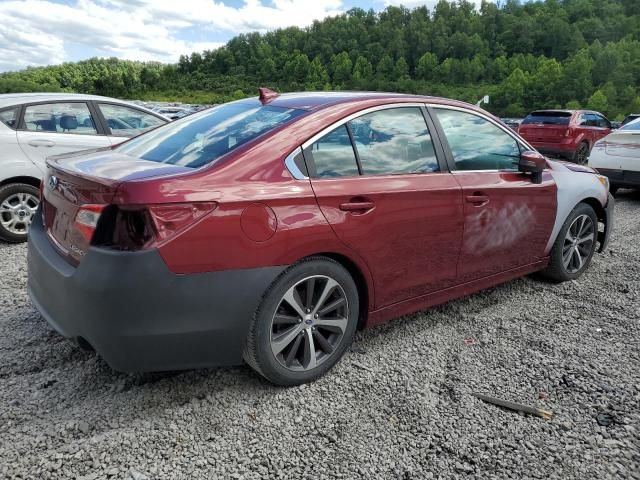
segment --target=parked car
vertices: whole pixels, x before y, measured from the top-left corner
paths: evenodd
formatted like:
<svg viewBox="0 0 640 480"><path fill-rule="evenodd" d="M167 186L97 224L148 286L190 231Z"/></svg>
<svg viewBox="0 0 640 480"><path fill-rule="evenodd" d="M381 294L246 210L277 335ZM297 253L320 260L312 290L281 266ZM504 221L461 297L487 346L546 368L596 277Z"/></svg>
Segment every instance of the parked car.
<svg viewBox="0 0 640 480"><path fill-rule="evenodd" d="M522 119L516 118L501 118L501 119L505 125L506 125L513 130L516 131L518 130L519 126L522 121Z"/></svg>
<svg viewBox="0 0 640 480"><path fill-rule="evenodd" d="M591 149L594 143L611 132L611 124L601 113L583 110L541 110L532 112L522 122L518 130L521 136L542 153L568 159L578 164L586 164Z"/></svg>
<svg viewBox="0 0 640 480"><path fill-rule="evenodd" d="M179 107L159 107L152 110L172 120L176 120L185 117L195 112L189 108Z"/></svg>
<svg viewBox="0 0 640 480"><path fill-rule="evenodd" d="M168 122L167 118L140 107L107 97L71 94L45 93L0 95L0 240L15 242L26 241L29 226L38 204L38 190L45 168L45 160L47 156L83 150L110 147L140 133Z"/></svg>
<svg viewBox="0 0 640 480"><path fill-rule="evenodd" d="M589 161L589 166L597 169L599 173L608 177L610 182L610 190L614 195L619 187L639 189L640 185L640 117L616 130L596 143L593 148Z"/></svg>
<svg viewBox="0 0 640 480"><path fill-rule="evenodd" d="M35 306L58 332L96 350L114 369L122 371L170 370L242 363L242 359L275 384L292 385L314 380L332 367L350 346L356 329L376 324L540 270L555 281L577 279L587 268L595 252L604 250L612 225L613 201L608 194L607 180L588 167L549 161L498 119L469 104L446 99L396 94L338 92L278 94L264 89L259 97L224 104L156 129L109 151L49 158L43 200L29 235L28 290Z"/></svg>
<svg viewBox="0 0 640 480"><path fill-rule="evenodd" d="M639 118L640 118L640 114L628 114L623 120L620 125L620 127L624 126L629 123Z"/></svg>

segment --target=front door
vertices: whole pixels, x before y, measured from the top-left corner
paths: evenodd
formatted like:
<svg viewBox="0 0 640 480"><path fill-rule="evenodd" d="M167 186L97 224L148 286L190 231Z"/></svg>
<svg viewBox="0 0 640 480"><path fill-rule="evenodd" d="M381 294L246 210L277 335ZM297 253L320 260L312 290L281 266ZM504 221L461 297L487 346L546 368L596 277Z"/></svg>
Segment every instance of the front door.
<svg viewBox="0 0 640 480"><path fill-rule="evenodd" d="M418 106L394 106L362 115L336 128L304 149L313 187L320 208L338 237L364 259L373 275L375 287L375 307L379 308L453 285L456 280L456 266L462 237L463 213L461 190L453 175L441 168L422 109Z"/></svg>
<svg viewBox="0 0 640 480"><path fill-rule="evenodd" d="M25 107L23 120L17 134L19 145L29 159L42 169L44 169L46 157L83 150L110 146L111 143L106 135L99 135L91 112L85 102L60 102L54 103L29 105Z"/></svg>
<svg viewBox="0 0 640 480"><path fill-rule="evenodd" d="M433 109L443 131L453 173L461 188L464 201L464 234L458 266L458 276L461 283L485 277L536 262L542 258L555 221L557 200L555 183L548 172L544 174L542 183L534 184L529 177L517 171L521 147L515 137L504 128L486 118L471 112L442 107Z"/></svg>

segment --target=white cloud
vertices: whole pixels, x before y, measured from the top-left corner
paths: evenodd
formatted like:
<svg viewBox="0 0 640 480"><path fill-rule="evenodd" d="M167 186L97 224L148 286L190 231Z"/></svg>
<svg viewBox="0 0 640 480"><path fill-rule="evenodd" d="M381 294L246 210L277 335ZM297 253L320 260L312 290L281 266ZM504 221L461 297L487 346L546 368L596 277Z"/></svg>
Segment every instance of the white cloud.
<svg viewBox="0 0 640 480"><path fill-rule="evenodd" d="M408 8L414 8L420 6L427 6L431 11L435 6L439 0L384 0L384 6L398 6L402 5ZM475 7L480 7L482 0L469 0L477 6ZM495 0L488 0L492 2Z"/></svg>
<svg viewBox="0 0 640 480"><path fill-rule="evenodd" d="M211 0L74 0L70 6L47 0L10 0L0 2L0 25L5 26L0 31L0 71L19 69L31 65L45 65L71 60L69 50L90 51L100 55L139 60L176 61L181 54L219 47L223 42L208 41L207 37L223 31L228 37L241 32L270 30L291 25L306 26L314 20L342 13L342 0L271 0L264 3L259 0L246 0L240 8L233 8L219 1ZM188 29L197 33L198 40L186 41L179 37Z"/></svg>

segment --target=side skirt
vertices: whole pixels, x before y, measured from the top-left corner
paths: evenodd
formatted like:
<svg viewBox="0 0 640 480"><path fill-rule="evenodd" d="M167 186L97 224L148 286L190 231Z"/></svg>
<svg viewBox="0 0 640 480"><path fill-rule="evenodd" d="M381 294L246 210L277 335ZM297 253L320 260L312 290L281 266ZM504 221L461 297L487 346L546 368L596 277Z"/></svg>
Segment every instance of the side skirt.
<svg viewBox="0 0 640 480"><path fill-rule="evenodd" d="M383 308L369 312L366 326L370 327L378 325L394 318L421 310L472 294L482 290L540 270L547 266L549 261L549 257L542 260L497 274L434 292L387 306Z"/></svg>

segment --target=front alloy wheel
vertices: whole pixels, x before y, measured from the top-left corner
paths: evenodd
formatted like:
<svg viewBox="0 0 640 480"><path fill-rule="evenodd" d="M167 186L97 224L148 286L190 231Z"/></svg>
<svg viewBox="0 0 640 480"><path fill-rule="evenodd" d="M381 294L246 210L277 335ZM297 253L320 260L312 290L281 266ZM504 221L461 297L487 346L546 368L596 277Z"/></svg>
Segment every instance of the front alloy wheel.
<svg viewBox="0 0 640 480"><path fill-rule="evenodd" d="M596 233L595 225L590 217L586 214L582 214L575 218L567 231L564 242L562 259L564 267L568 273L574 274L580 271L585 264L586 259L591 256L594 245Z"/></svg>

